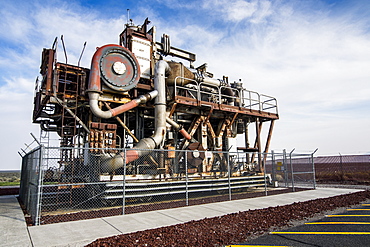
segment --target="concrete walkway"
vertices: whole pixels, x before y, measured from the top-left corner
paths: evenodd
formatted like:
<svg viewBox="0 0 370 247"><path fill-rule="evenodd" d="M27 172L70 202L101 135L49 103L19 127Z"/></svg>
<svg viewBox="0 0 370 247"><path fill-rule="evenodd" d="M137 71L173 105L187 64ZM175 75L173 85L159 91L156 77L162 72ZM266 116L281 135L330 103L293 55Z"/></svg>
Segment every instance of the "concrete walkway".
<svg viewBox="0 0 370 247"><path fill-rule="evenodd" d="M329 197L361 191L360 189L328 188L317 188L319 189L262 197L230 201L177 208L154 211L132 214L85 220L44 225L27 227L21 210L15 196L0 196L0 246L83 246L99 238L107 237L122 234L167 226L184 223L193 220L198 220L247 210L286 205L296 202Z"/></svg>
<svg viewBox="0 0 370 247"><path fill-rule="evenodd" d="M0 246L32 246L27 227L22 209L21 209L17 200L15 196L11 196L7 195L8 196L0 196Z"/></svg>

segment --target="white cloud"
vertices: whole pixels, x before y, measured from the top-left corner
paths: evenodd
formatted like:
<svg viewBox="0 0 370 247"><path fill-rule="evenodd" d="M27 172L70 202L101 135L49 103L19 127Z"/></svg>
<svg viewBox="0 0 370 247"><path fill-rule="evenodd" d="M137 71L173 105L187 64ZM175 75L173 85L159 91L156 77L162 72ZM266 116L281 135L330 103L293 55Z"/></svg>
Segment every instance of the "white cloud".
<svg viewBox="0 0 370 247"><path fill-rule="evenodd" d="M368 119L365 112L370 105L370 88L369 84L370 74L370 59L370 36L364 21L359 21L346 15L336 16L330 16L324 10L313 13L298 11L291 5L275 6L269 17L272 22L262 23L255 23L250 26L240 25L231 32L218 33L223 37L220 43L211 48L207 48L207 44L197 48L198 57L208 61L211 69L220 77L226 72L231 80L242 78L249 89L277 97L281 119L276 123L275 132L272 139L272 148L308 146L308 149L319 147L321 154L335 153L339 151L343 153L362 151L366 152L369 146L370 133L367 129ZM355 141L359 136L362 141Z"/></svg>
<svg viewBox="0 0 370 247"><path fill-rule="evenodd" d="M22 8L15 8L17 7L8 3L3 3L3 7L0 9L0 13L2 17L0 24L0 29L2 30L0 33L0 37L9 41L19 43L23 42L24 40L30 33L33 28L33 24L29 20L29 19L22 10Z"/></svg>
<svg viewBox="0 0 370 247"><path fill-rule="evenodd" d="M40 6L36 4L32 6L28 6L29 10L36 8L32 15L19 14L26 10L14 11L14 5L2 10L5 14L1 27L5 27L0 33L0 38L12 45L2 50L0 57L1 71L0 92L0 100L4 106L0 108L0 135L3 143L0 149L0 156L4 158L0 169L20 169L20 159L17 153L21 148L25 148L25 143L29 144L33 140L29 133L34 133L38 137L39 126L32 123L33 98L36 78L38 76L42 49L46 47L50 48L56 36L64 35L68 56L68 63L76 64L85 41L89 41L81 65L86 67L90 66L92 56L96 47L109 43L118 43L118 34L122 31L124 22L120 19L100 19L96 16L73 11L64 5L57 7L47 4ZM59 39L58 60L64 61L63 50Z"/></svg>
<svg viewBox="0 0 370 247"><path fill-rule="evenodd" d="M205 15L197 18L192 15L197 3L193 3L180 11L189 11L181 14L182 19L173 18L168 23L166 15L155 11L152 6L142 6L135 16L135 22L140 24L146 16L157 26L157 39L164 33L170 34L172 45L197 54L197 65L207 62L210 70L218 79L227 74L231 81L241 78L248 89L277 97L281 119L276 123L271 145L272 149L314 149L319 146L321 152L326 153L368 151L370 134L367 130L370 123L365 113L370 102L370 88L369 84L370 72L370 38L365 21L355 18L349 13L335 15L323 10L312 11L291 3L284 4L280 1L266 1L217 0L201 2L196 10ZM51 46L56 36L64 35L68 56L68 61L73 64L77 63L84 42L87 41L87 47L81 65L88 68L95 48L108 43L116 43L127 17L104 18L99 15L99 9L91 12L76 4L72 7L66 2L59 1L59 5L30 3L18 12L14 4L6 4L0 12L3 17L0 27L0 41L7 44L0 54L0 99L3 106L0 110L0 135L3 140L8 140L6 147L0 148L0 157L6 157L6 164L16 170L20 164L17 152L24 142L33 141L28 132L37 132L38 126L31 123L34 83L38 74L42 48ZM64 61L63 50L59 41L58 60Z"/></svg>
<svg viewBox="0 0 370 247"><path fill-rule="evenodd" d="M212 12L221 18L225 19L226 21L235 22L239 22L246 19L253 23L258 23L264 21L264 19L271 15L271 2L266 0L252 0L248 1L244 0L216 0L214 1L204 1L202 7L207 10Z"/></svg>

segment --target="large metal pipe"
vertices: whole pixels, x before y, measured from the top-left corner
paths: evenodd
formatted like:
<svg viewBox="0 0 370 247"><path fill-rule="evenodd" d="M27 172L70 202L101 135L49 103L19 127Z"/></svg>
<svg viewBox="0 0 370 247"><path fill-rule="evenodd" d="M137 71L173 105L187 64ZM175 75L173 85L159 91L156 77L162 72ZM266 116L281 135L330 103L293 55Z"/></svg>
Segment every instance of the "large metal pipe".
<svg viewBox="0 0 370 247"><path fill-rule="evenodd" d="M97 92L93 92L93 91L88 92L89 98L89 102L90 108L94 115L95 115L101 118L105 118L105 119L114 117L124 112L136 107L140 104L142 104L153 99L158 95L158 91L156 90L155 90L147 94L143 95L142 95L135 99L127 103L106 111L101 110L98 103L99 95L101 95Z"/></svg>
<svg viewBox="0 0 370 247"><path fill-rule="evenodd" d="M221 80L217 79L204 76L201 79L200 77L200 81L207 85L215 87L217 87L221 86Z"/></svg>
<svg viewBox="0 0 370 247"><path fill-rule="evenodd" d="M89 78L88 91L90 92L94 91L95 92L101 93L101 79L100 66L100 62L101 58L107 48L114 47L117 45L110 45L106 45L97 49L97 50L94 54L93 58L92 58L90 74Z"/></svg>
<svg viewBox="0 0 370 247"><path fill-rule="evenodd" d="M114 117L124 112L136 107L140 104L145 103L153 99L158 95L158 91L155 90L147 94L139 96L139 97L127 103L112 109L105 111L101 110L98 103L100 94L102 94L101 87L101 74L100 63L103 56L112 49L121 49L128 53L125 53L127 58L132 56L131 53L124 48L119 46L110 44L100 47L95 53L92 60L91 67L89 82L88 87L88 91L90 108L94 115L105 119ZM133 56L133 61L136 61ZM139 69L139 67L136 68Z"/></svg>
<svg viewBox="0 0 370 247"><path fill-rule="evenodd" d="M168 117L166 117L166 121L171 125L180 133L188 140L191 140L192 138L190 134L184 129L182 125L180 125Z"/></svg>
<svg viewBox="0 0 370 247"><path fill-rule="evenodd" d="M136 86L140 78L140 67L138 62L134 55L130 51L124 47L117 45L112 44L108 44L98 48L94 55L92 59L88 87L88 92L95 92L102 93L101 83L101 79L104 79L105 85L116 91L126 91Z"/></svg>
<svg viewBox="0 0 370 247"><path fill-rule="evenodd" d="M162 147L162 145L166 132L166 92L165 75L170 72L170 68L167 62L163 60L161 60L156 63L155 67L154 84L154 89L158 91L158 95L155 99L155 132L151 137L142 139L135 145L135 147L119 154L112 158L107 157L107 159L102 162L102 171L107 172L115 170L123 166L124 164L124 158L127 164L137 159L142 156L150 153L152 148L153 149Z"/></svg>

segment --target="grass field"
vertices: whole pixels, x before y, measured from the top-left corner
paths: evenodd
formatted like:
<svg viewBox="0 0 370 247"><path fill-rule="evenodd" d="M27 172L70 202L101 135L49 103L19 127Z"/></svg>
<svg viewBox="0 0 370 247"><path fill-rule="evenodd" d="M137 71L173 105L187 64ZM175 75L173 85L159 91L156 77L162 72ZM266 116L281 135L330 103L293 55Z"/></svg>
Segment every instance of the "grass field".
<svg viewBox="0 0 370 247"><path fill-rule="evenodd" d="M19 171L0 171L0 186L15 186L20 185L20 178L21 172Z"/></svg>

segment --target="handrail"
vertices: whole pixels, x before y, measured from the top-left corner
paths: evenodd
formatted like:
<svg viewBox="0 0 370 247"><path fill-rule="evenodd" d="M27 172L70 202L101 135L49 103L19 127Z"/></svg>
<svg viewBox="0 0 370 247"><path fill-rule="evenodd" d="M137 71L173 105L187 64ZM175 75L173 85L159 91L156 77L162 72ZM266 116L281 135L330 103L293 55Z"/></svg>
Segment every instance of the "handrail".
<svg viewBox="0 0 370 247"><path fill-rule="evenodd" d="M261 110L261 105L260 94L256 92L249 90L245 89L242 89L243 95L242 102L249 101L249 105L246 107L244 108L249 108L250 110L254 109L251 107L258 105L258 110ZM249 96L248 98L244 97L244 92L247 92ZM257 99L255 99L252 97L252 93L253 94L257 95Z"/></svg>
<svg viewBox="0 0 370 247"><path fill-rule="evenodd" d="M262 102L262 110L275 109L275 113L278 114L277 102L276 98L263 94L261 94L261 96L267 98L267 99ZM267 105L267 107L264 107L264 105ZM273 103L269 103L272 101L273 101Z"/></svg>
<svg viewBox="0 0 370 247"><path fill-rule="evenodd" d="M222 102L222 95L225 98L232 98L236 99L238 98L240 99L239 103L240 102L242 101L240 92L238 89L227 86L221 86L219 92L219 102ZM234 91L240 94L239 95L239 96L233 96L225 94L222 94L222 90L223 88L228 89L232 90L230 91Z"/></svg>
<svg viewBox="0 0 370 247"><path fill-rule="evenodd" d="M197 99L198 103L202 101L202 96L208 95L211 96L213 95L218 100L217 104L227 104L227 102L222 102L228 99L234 99L234 102L239 100L239 107L244 108L251 110L266 111L270 113L278 114L277 102L276 98L264 94L260 94L257 92L245 89L238 89L227 86L211 87L205 83L201 82L191 79L179 76L176 76L174 84L174 95L177 96L179 89L187 90L188 92L192 92L196 94ZM177 83L179 79L186 80L193 83L194 87L184 86L178 85ZM222 93L223 89L228 89L234 92L234 96ZM218 92L207 91L202 89L202 87L211 88Z"/></svg>
<svg viewBox="0 0 370 247"><path fill-rule="evenodd" d="M177 96L177 90L178 86L180 88L187 89L187 90L191 88L188 88L184 86L179 86L177 84L177 79L182 79L190 81L195 82L196 85L198 85L197 81L192 79L187 78L179 76L177 76L176 78L175 76L174 85L174 95Z"/></svg>
<svg viewBox="0 0 370 247"><path fill-rule="evenodd" d="M198 91L198 100L201 100L202 98L202 94L205 95L213 95L218 98L218 102L216 103L221 104L220 89L219 87L213 87L209 86L209 84L202 82L200 84L199 82ZM202 86L214 89L218 92L216 93L209 92L207 91L201 90L202 88Z"/></svg>

